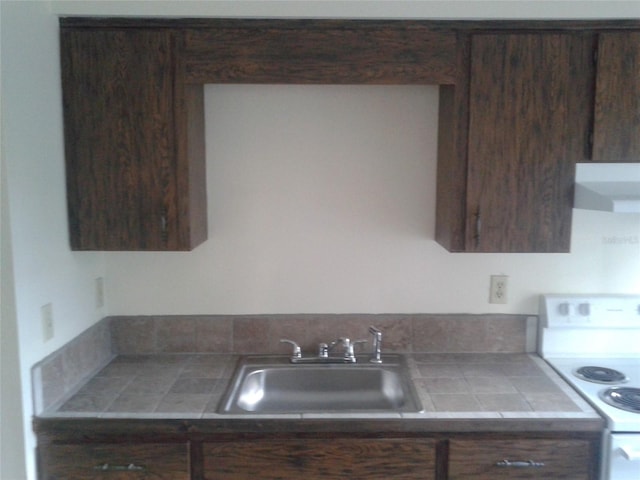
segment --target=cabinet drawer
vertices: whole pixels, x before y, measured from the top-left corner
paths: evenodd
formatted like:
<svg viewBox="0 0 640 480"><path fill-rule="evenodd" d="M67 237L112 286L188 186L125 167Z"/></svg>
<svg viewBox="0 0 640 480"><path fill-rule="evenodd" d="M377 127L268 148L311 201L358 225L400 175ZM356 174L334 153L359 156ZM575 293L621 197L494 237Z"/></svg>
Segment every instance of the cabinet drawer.
<svg viewBox="0 0 640 480"><path fill-rule="evenodd" d="M584 480L589 479L589 467L591 463L589 443L585 441L573 440L469 440L451 440L450 444L449 457L449 480L472 479L476 480L525 479Z"/></svg>
<svg viewBox="0 0 640 480"><path fill-rule="evenodd" d="M318 439L237 441L220 443L208 443L204 445L204 470L206 480L231 479L244 480L253 478L263 480L301 480L326 480L352 478L365 478L369 480L431 480L435 478L435 441L427 439Z"/></svg>
<svg viewBox="0 0 640 480"><path fill-rule="evenodd" d="M190 476L187 444L122 444L48 445L41 448L40 462L42 467L41 480L144 480L148 479L159 480L189 480Z"/></svg>

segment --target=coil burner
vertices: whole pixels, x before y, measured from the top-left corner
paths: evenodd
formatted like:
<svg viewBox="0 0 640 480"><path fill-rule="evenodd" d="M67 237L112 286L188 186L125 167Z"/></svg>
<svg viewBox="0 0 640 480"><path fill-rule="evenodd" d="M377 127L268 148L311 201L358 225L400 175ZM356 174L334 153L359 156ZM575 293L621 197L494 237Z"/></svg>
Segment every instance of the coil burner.
<svg viewBox="0 0 640 480"><path fill-rule="evenodd" d="M574 373L577 377L587 381L603 384L616 384L628 382L628 379L625 374L617 370L609 368L597 366L585 366L577 369Z"/></svg>
<svg viewBox="0 0 640 480"><path fill-rule="evenodd" d="M640 413L640 388L626 387L612 387L600 392L600 398L608 404L626 411L636 413Z"/></svg>

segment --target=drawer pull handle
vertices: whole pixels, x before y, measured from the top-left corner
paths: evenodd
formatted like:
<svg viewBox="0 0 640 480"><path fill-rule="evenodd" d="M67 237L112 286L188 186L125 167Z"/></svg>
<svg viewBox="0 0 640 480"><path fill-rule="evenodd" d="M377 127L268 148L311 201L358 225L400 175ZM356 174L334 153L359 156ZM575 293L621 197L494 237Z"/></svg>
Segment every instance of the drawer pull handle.
<svg viewBox="0 0 640 480"><path fill-rule="evenodd" d="M95 466L93 469L103 471L144 471L145 469L144 467L136 465L132 463L128 465L111 465L106 463L104 464Z"/></svg>
<svg viewBox="0 0 640 480"><path fill-rule="evenodd" d="M525 468L538 468L546 466L543 462L536 462L532 460L522 461L510 461L504 458L504 460L497 462L495 465L499 467Z"/></svg>

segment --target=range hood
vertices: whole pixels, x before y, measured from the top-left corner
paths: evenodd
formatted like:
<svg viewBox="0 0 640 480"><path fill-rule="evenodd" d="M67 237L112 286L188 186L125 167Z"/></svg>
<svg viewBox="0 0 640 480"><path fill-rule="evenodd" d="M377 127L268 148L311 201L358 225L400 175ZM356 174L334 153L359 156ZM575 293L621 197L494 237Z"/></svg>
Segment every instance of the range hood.
<svg viewBox="0 0 640 480"><path fill-rule="evenodd" d="M626 213L640 213L640 163L577 163L574 208Z"/></svg>

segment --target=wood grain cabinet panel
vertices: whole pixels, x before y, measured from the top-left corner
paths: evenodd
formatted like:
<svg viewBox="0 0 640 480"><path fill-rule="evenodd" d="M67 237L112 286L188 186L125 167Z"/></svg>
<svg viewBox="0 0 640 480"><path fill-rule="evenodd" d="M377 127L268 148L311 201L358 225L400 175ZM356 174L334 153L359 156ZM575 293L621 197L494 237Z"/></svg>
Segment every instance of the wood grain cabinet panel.
<svg viewBox="0 0 640 480"><path fill-rule="evenodd" d="M585 429L584 419L569 420L557 431L548 430L552 424L562 425L566 420L457 418L453 414L450 419L295 419L115 419L42 417L33 420L38 442L39 480L107 479L238 480L341 480L346 479L398 480L495 479L594 480L598 478L603 424L596 419ZM540 466L524 467L495 465L504 461L545 463ZM115 467L143 467L147 470L108 470L105 465ZM448 425L455 426L457 431L446 431Z"/></svg>
<svg viewBox="0 0 640 480"><path fill-rule="evenodd" d="M341 480L346 478L380 480L429 480L435 478L435 441L430 439L334 439L320 440L313 439L295 440L258 440L204 444L204 471L206 480L244 480L254 478L265 480Z"/></svg>
<svg viewBox="0 0 640 480"><path fill-rule="evenodd" d="M456 33L451 29L412 21L302 20L245 20L240 23L226 20L208 27L190 28L185 31L186 75L189 81L204 83L360 84L452 84L456 79L455 60Z"/></svg>
<svg viewBox="0 0 640 480"><path fill-rule="evenodd" d="M61 32L61 54L68 209L71 246L77 250L190 250L206 238L206 196L204 172L204 143L203 86L185 85L181 75L181 64L176 54L182 38L170 29L109 29L63 28Z"/></svg>
<svg viewBox="0 0 640 480"><path fill-rule="evenodd" d="M460 48L460 71L469 71L467 80L441 91L437 216L436 239L451 251L486 252L569 252L575 162L587 158L590 123L591 98L588 94L593 84L592 34L544 33L472 35Z"/></svg>
<svg viewBox="0 0 640 480"><path fill-rule="evenodd" d="M605 162L640 162L640 30L631 32L605 33L599 34L597 59L597 68L592 157L594 161Z"/></svg>
<svg viewBox="0 0 640 480"><path fill-rule="evenodd" d="M138 443L134 444L68 444L64 445L56 444L41 447L40 461L41 467L40 480L189 480L190 476L187 444L169 444Z"/></svg>
<svg viewBox="0 0 640 480"><path fill-rule="evenodd" d="M451 252L569 252L575 162L586 161L640 161L640 31L625 24L616 32L601 24L570 23L516 22L508 30L505 23L483 22L223 20L147 21L136 19L61 19L61 51L68 205L71 246L77 250L190 250L207 238L203 83L441 84L436 219L436 240ZM597 44L597 73L593 53Z"/></svg>
<svg viewBox="0 0 640 480"><path fill-rule="evenodd" d="M449 448L449 480L485 480L520 479L587 480L591 478L590 473L593 462L589 442L580 440L519 440L451 440Z"/></svg>

